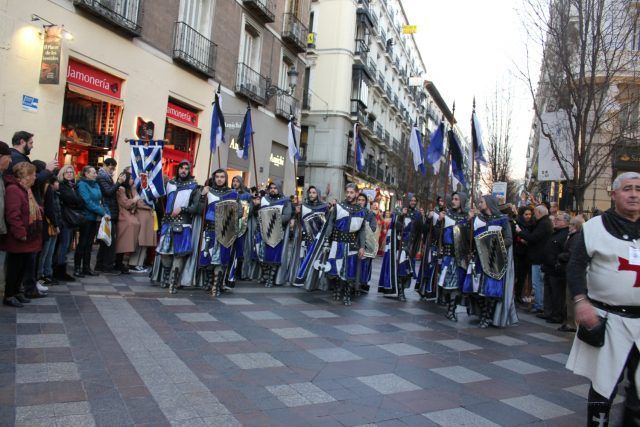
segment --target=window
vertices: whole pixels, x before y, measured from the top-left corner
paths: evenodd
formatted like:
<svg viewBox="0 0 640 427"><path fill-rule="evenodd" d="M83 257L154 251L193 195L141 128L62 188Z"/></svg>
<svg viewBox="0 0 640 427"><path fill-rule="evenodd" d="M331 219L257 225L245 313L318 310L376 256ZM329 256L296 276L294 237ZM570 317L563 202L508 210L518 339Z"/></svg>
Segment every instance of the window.
<svg viewBox="0 0 640 427"><path fill-rule="evenodd" d="M260 67L260 62L261 40L260 33L255 26L248 22L245 22L243 34L243 43L241 46L241 62L242 62L254 70L259 71Z"/></svg>
<svg viewBox="0 0 640 427"><path fill-rule="evenodd" d="M280 68L280 73L278 81L278 85L281 89L288 90L289 88L289 79L288 74L292 67L293 69L293 62L287 55L283 56Z"/></svg>
<svg viewBox="0 0 640 427"><path fill-rule="evenodd" d="M213 13L213 0L181 0L180 7L180 16L179 20L185 23L198 32L208 38L210 38L212 25Z"/></svg>
<svg viewBox="0 0 640 427"><path fill-rule="evenodd" d="M299 16L300 10L300 0L288 0L286 6L286 13L290 13L297 17Z"/></svg>

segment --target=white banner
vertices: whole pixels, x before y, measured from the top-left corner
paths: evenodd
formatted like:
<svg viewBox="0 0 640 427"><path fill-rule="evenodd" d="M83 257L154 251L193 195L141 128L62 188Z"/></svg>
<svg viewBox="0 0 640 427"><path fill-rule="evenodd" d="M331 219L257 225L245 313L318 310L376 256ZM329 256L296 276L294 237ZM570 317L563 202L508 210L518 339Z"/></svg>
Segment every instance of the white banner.
<svg viewBox="0 0 640 427"><path fill-rule="evenodd" d="M501 203L505 203L506 201L507 189L507 182L494 182L492 188L492 196L496 197L500 202Z"/></svg>
<svg viewBox="0 0 640 427"><path fill-rule="evenodd" d="M538 153L538 181L552 181L569 180L573 179L573 142L567 120L566 112L560 111L542 114L540 125L544 131L552 136L555 148L559 155L560 159L557 159L553 152L549 139L540 130ZM559 160L562 161L564 167L569 176L564 176L561 169Z"/></svg>

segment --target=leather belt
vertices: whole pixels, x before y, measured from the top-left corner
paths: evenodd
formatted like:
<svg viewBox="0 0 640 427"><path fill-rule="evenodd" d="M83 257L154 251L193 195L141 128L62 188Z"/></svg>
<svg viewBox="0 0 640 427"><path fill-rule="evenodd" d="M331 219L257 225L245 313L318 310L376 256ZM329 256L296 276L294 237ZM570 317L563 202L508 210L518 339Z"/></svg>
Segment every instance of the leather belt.
<svg viewBox="0 0 640 427"><path fill-rule="evenodd" d="M640 306L615 306L603 303L599 301L588 298L592 304L592 305L607 312L618 315L622 317L633 318L640 318Z"/></svg>
<svg viewBox="0 0 640 427"><path fill-rule="evenodd" d="M353 244L357 243L357 232L355 232L347 233L336 230L335 229L332 233L331 240L334 241L341 242L345 242Z"/></svg>

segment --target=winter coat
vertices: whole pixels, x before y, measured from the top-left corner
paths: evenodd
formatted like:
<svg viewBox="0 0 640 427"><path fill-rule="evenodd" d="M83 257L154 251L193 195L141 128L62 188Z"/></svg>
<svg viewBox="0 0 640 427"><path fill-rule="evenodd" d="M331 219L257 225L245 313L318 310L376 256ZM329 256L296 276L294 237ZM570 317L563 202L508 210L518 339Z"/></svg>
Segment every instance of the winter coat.
<svg viewBox="0 0 640 427"><path fill-rule="evenodd" d="M118 189L120 188L120 184L115 183L110 173L102 167L97 174L96 181L102 193L103 204L107 207L112 217L112 221L118 222L119 217L119 210L117 197Z"/></svg>
<svg viewBox="0 0 640 427"><path fill-rule="evenodd" d="M521 236L514 233L514 236L516 236L514 248L514 256L521 257L527 257L527 252L528 246L522 238ZM528 223L521 215L516 221L517 225L523 230L526 230L527 232L531 232L535 226L535 223L531 219Z"/></svg>
<svg viewBox="0 0 640 427"><path fill-rule="evenodd" d="M14 253L36 253L42 249L42 221L37 221L29 225L29 202L27 190L12 176L4 176L6 188L5 201L5 217L9 232L0 239L0 249L7 252Z"/></svg>
<svg viewBox="0 0 640 427"><path fill-rule="evenodd" d="M4 174L13 176L13 167L17 164L23 162L27 162L32 164L30 158L26 155L20 152L14 148L11 148L11 162L8 168ZM52 172L47 169L44 169L36 174L36 184L44 184L53 175Z"/></svg>
<svg viewBox="0 0 640 427"><path fill-rule="evenodd" d="M71 181L63 180L60 184L58 192L61 209L61 211L68 210L72 210L83 211L84 206L84 202L82 198L78 193L77 189L77 185L75 181ZM69 224L67 224L62 221L63 227L69 227Z"/></svg>
<svg viewBox="0 0 640 427"><path fill-rule="evenodd" d="M544 216L538 220L532 231L522 229L519 236L527 242L527 255L530 262L535 265L542 265L544 261L544 251L546 243L553 233L554 229L553 225L549 216Z"/></svg>
<svg viewBox="0 0 640 427"><path fill-rule="evenodd" d="M0 176L0 235L5 235L7 232L7 227L5 217L5 194L6 194L4 181L1 174Z"/></svg>
<svg viewBox="0 0 640 427"><path fill-rule="evenodd" d="M140 232L138 238L138 245L145 247L155 247L157 244L157 234L154 228L154 222L153 209L141 200L140 199L135 214L140 224Z"/></svg>
<svg viewBox="0 0 640 427"><path fill-rule="evenodd" d="M119 207L118 231L115 246L115 253L131 253L135 251L138 245L138 238L140 231L140 223L135 214L139 199L136 198L137 194L133 189L133 198L128 198L124 187L119 187L116 197Z"/></svg>
<svg viewBox="0 0 640 427"><path fill-rule="evenodd" d="M84 178L81 178L77 185L77 192L84 201L83 211L86 221L96 221L106 214L109 214L109 210L105 208L102 202L102 194L99 186L97 182L88 180Z"/></svg>
<svg viewBox="0 0 640 427"><path fill-rule="evenodd" d="M564 271L560 265L560 255L563 251L569 232L569 227L558 229L557 228L549 239L548 239L544 249L544 261L542 269L545 274L556 277L560 277L564 275Z"/></svg>

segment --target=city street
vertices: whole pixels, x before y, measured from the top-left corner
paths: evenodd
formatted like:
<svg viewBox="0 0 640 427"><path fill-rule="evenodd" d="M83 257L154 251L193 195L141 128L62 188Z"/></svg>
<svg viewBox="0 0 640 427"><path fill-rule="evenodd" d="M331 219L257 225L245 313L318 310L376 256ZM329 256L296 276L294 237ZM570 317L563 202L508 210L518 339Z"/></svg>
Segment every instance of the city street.
<svg viewBox="0 0 640 427"><path fill-rule="evenodd" d="M440 307L418 301L413 291L405 304L373 294L359 298L350 309L332 301L328 295L291 288L266 289L254 284L241 284L231 293L216 301L201 291L183 291L173 297L149 285L147 277L133 275L85 278L79 283L53 287L49 297L34 301L22 309L0 309L2 338L0 387L1 425L57 426L122 425L244 425L255 426L340 425L417 426L440 425L542 425L573 426L584 425L588 382L564 369L571 338L530 315L522 315L519 325L505 330L476 328L462 312L458 325L445 320Z"/></svg>

